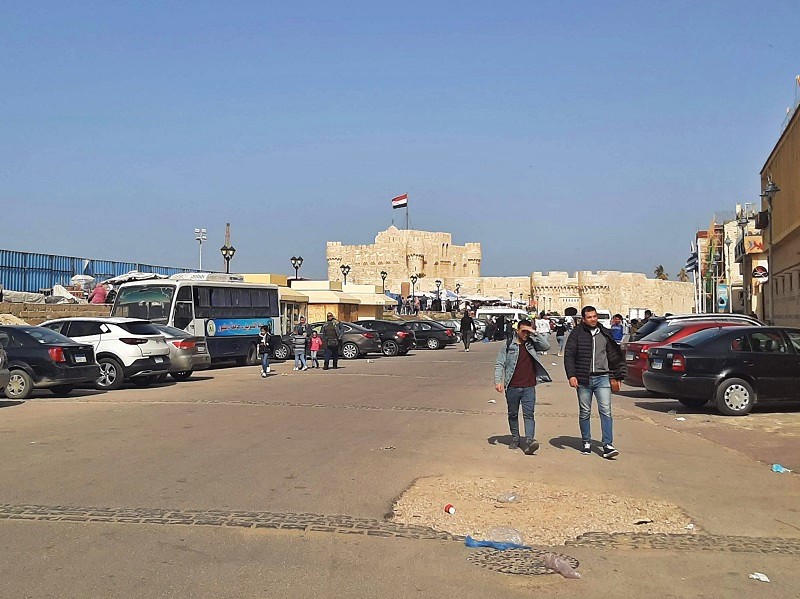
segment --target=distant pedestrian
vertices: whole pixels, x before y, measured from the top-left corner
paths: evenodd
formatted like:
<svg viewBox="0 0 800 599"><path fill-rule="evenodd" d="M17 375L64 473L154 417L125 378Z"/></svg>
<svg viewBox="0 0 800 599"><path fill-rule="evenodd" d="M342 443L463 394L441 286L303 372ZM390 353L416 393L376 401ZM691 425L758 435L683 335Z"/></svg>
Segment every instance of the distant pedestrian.
<svg viewBox="0 0 800 599"><path fill-rule="evenodd" d="M258 352L261 357L262 368L261 377L265 379L270 372L269 358L271 334L267 325L262 325L260 328L259 337Z"/></svg>
<svg viewBox="0 0 800 599"><path fill-rule="evenodd" d="M341 323L335 319L333 313L327 313L327 321L322 325L321 334L323 340L324 354L324 363L323 370L328 370L330 361L332 360L334 369L338 369L339 348L343 332Z"/></svg>
<svg viewBox="0 0 800 599"><path fill-rule="evenodd" d="M322 338L318 335L316 331L313 331L311 336L310 343L310 349L312 365L311 368L318 369L319 367L318 352L323 348L323 342Z"/></svg>
<svg viewBox="0 0 800 599"><path fill-rule="evenodd" d="M294 353L295 364L293 370L298 371L302 370L303 371L307 370L306 355L306 351L308 338L306 332L305 326L297 325L292 335L292 341Z"/></svg>
<svg viewBox="0 0 800 599"><path fill-rule="evenodd" d="M612 318L611 331L611 336L617 343L621 342L624 336L624 327L623 318L621 314L615 314Z"/></svg>
<svg viewBox="0 0 800 599"><path fill-rule="evenodd" d="M567 323L565 319L559 319L555 329L556 338L558 345L559 349L557 355L559 356L563 356L565 342L568 331L568 327Z"/></svg>
<svg viewBox="0 0 800 599"><path fill-rule="evenodd" d="M469 310L466 310L460 322L460 331L465 352L470 352L470 345L472 338L477 332L476 324Z"/></svg>
<svg viewBox="0 0 800 599"><path fill-rule="evenodd" d="M592 397L596 398L602 431L602 454L604 458L611 459L620 453L613 447L613 420L611 408L611 394L620 390L620 382L625 376L625 361L619 346L611 336L610 332L598 323L597 310L592 306L585 306L581 311L582 321L571 333L565 345L564 367L571 386L577 390L579 409L579 422L582 441L582 453L588 456L591 452L591 426L590 422Z"/></svg>
<svg viewBox="0 0 800 599"><path fill-rule="evenodd" d="M90 294L87 299L88 303L93 304L104 304L106 300L107 295L107 291L105 287L102 283L98 283Z"/></svg>
<svg viewBox="0 0 800 599"><path fill-rule="evenodd" d="M547 344L549 350L549 338L551 331L551 320L545 317L544 312L542 312L535 322L535 329L537 336ZM546 354L546 351L541 351L540 354Z"/></svg>
<svg viewBox="0 0 800 599"><path fill-rule="evenodd" d="M417 315L419 313L421 305L420 298L418 297L414 297L413 312L414 315Z"/></svg>
<svg viewBox="0 0 800 599"><path fill-rule="evenodd" d="M505 326L505 342L509 342L514 339L515 333L513 320L507 319Z"/></svg>
<svg viewBox="0 0 800 599"><path fill-rule="evenodd" d="M113 285L109 285L104 304L112 305L117 295L117 291Z"/></svg>
<svg viewBox="0 0 800 599"><path fill-rule="evenodd" d="M540 447L535 438L535 420L534 416L536 397L536 381L548 382L552 380L544 367L538 360L532 338L535 333L530 320L522 319L517 327L515 338L503 344L495 360L495 388L497 392L505 394L508 410L508 419L511 436L510 449L522 448L525 454L531 455ZM522 409L525 434L524 445L520 441L519 414L520 406Z"/></svg>

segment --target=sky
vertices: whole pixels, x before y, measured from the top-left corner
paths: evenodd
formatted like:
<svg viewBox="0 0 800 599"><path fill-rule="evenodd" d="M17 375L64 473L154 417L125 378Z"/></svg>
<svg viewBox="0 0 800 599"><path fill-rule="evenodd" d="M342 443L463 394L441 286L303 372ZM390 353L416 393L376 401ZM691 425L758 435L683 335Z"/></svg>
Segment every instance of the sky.
<svg viewBox="0 0 800 599"><path fill-rule="evenodd" d="M204 268L221 269L225 224L231 222L234 272L291 272L290 256L303 255L302 277L326 276L325 242L367 243L405 213L390 208L391 197L408 192L412 228L452 232L454 243L482 242L484 276L526 275L533 271L618 270L651 273L661 263L673 278L685 262L695 230L707 227L712 213L759 199L759 171L777 140L800 73L797 3L777 0L754 12L752 2L540 2L529 0L481 2L141 2L0 2L0 248L197 268L196 226L208 228Z"/></svg>

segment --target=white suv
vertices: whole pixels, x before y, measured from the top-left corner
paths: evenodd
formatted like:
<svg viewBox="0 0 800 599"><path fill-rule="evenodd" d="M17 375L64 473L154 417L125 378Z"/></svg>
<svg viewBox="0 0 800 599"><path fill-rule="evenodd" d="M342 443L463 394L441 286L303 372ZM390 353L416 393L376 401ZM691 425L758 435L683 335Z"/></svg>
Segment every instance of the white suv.
<svg viewBox="0 0 800 599"><path fill-rule="evenodd" d="M81 343L93 345L97 362L100 367L101 375L95 382L95 388L103 390L111 390L119 388L126 379L141 387L147 386L155 381L160 374L168 372L170 367L169 348L161 332L150 322L138 319L117 317L99 318L67 318L48 321L40 325L60 333Z"/></svg>

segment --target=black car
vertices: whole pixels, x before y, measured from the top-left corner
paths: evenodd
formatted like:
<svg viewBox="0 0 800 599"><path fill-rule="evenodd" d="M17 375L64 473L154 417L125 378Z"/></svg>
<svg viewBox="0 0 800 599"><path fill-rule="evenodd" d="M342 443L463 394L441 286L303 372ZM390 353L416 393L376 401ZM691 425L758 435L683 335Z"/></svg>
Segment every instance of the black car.
<svg viewBox="0 0 800 599"><path fill-rule="evenodd" d="M423 346L429 349L439 349L452 344L456 344L456 338L453 330L446 327L434 321L429 321L420 320L416 321L410 321L406 323L415 334L417 341L417 346Z"/></svg>
<svg viewBox="0 0 800 599"><path fill-rule="evenodd" d="M742 326L755 326L761 324L758 320L749 316L738 314L714 313L696 314L659 316L654 316L649 319L634 332L629 335L624 341L629 342L636 342L653 333L668 326L686 321L701 321L707 319L711 320L733 322Z"/></svg>
<svg viewBox="0 0 800 599"><path fill-rule="evenodd" d="M358 324L368 329L375 331L380 337L383 355L388 356L406 355L409 351L415 347L416 337L414 332L405 322L398 322L375 319L373 320L359 320Z"/></svg>
<svg viewBox="0 0 800 599"><path fill-rule="evenodd" d="M353 323L341 322L343 333L341 342L339 346L339 355L346 359L355 359L373 353L381 353L381 343L378 333ZM279 360L290 359L293 355L291 333L281 336L281 343L272 353L273 357ZM308 324L310 330L321 334L323 322ZM272 339L270 345L272 346Z"/></svg>
<svg viewBox="0 0 800 599"><path fill-rule="evenodd" d="M28 398L35 388L47 388L57 396L68 395L77 385L92 384L100 375L100 369L95 360L93 346L80 344L47 328L28 326L0 326L0 345L7 353L10 379L5 389L5 394L8 399L21 400Z"/></svg>
<svg viewBox="0 0 800 599"><path fill-rule="evenodd" d="M650 391L676 398L686 407L699 408L711 400L724 415L744 415L750 412L756 402L770 400L800 400L800 329L776 327L726 327L703 330L669 345L649 349L647 370L643 374L644 385Z"/></svg>

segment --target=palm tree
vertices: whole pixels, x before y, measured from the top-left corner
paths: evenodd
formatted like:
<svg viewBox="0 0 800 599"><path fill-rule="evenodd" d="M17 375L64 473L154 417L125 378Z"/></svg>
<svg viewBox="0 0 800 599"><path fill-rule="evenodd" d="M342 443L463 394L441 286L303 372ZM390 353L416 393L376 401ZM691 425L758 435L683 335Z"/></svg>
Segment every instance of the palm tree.
<svg viewBox="0 0 800 599"><path fill-rule="evenodd" d="M656 278L662 280L666 280L668 279L668 275L665 271L663 265L659 265L654 269L654 274Z"/></svg>
<svg viewBox="0 0 800 599"><path fill-rule="evenodd" d="M686 268L681 268L677 276L677 279L681 282L687 282L689 281L689 277L685 269Z"/></svg>

